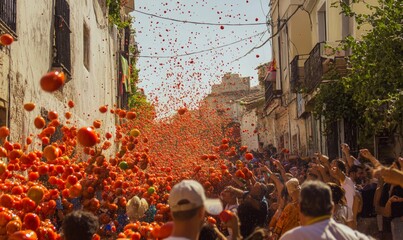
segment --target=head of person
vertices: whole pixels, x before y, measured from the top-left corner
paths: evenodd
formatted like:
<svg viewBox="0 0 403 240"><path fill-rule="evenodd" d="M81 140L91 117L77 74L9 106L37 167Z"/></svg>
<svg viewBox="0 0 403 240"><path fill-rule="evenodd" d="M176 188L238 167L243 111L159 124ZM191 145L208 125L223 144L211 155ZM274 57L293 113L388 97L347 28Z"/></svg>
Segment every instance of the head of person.
<svg viewBox="0 0 403 240"><path fill-rule="evenodd" d="M213 215L218 215L223 209L221 201L218 199L210 199L206 198L204 189L202 185L198 182L194 180L183 180L178 183L171 189L169 197L168 202L170 206L172 217L175 223L194 223L202 225L205 215L205 211Z"/></svg>
<svg viewBox="0 0 403 240"><path fill-rule="evenodd" d="M258 149L259 151L263 151L264 149L264 143L263 142L259 142Z"/></svg>
<svg viewBox="0 0 403 240"><path fill-rule="evenodd" d="M334 204L345 204L345 190L338 185L334 183L330 182L326 184L330 187L332 194L332 200Z"/></svg>
<svg viewBox="0 0 403 240"><path fill-rule="evenodd" d="M299 180L296 178L291 178L291 179L287 181L285 185L288 193L292 199L293 201L297 201L299 198L300 191L301 187L300 188Z"/></svg>
<svg viewBox="0 0 403 240"><path fill-rule="evenodd" d="M300 201L300 218L303 225L307 223L310 219L327 215L331 215L333 210L332 193L330 187L324 183L319 181L307 181L302 184L301 189L299 203Z"/></svg>
<svg viewBox="0 0 403 240"><path fill-rule="evenodd" d="M65 240L73 240L78 239L87 240L91 240L94 234L98 232L99 226L99 222L97 217L90 212L84 211L78 210L80 211L74 211L69 214L64 218L62 226L63 234Z"/></svg>
<svg viewBox="0 0 403 240"><path fill-rule="evenodd" d="M339 170L345 174L346 174L346 167L344 162L340 159L336 159L332 161L332 167L336 167Z"/></svg>
<svg viewBox="0 0 403 240"><path fill-rule="evenodd" d="M267 191L267 188L265 184L258 182L256 182L251 188L249 194L252 198L256 200L261 201L265 195Z"/></svg>
<svg viewBox="0 0 403 240"><path fill-rule="evenodd" d="M237 200L237 198L233 191L231 191L227 188L225 188L220 194L220 199L226 204L236 204Z"/></svg>
<svg viewBox="0 0 403 240"><path fill-rule="evenodd" d="M355 183L359 184L363 182L365 182L364 181L366 177L363 167L358 165L354 165L350 167L349 172L349 176Z"/></svg>

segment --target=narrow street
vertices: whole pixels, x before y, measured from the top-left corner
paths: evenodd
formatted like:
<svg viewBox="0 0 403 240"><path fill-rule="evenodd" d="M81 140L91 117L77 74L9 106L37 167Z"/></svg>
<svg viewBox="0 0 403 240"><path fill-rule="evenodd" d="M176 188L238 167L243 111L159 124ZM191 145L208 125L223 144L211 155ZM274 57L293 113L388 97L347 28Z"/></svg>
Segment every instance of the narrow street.
<svg viewBox="0 0 403 240"><path fill-rule="evenodd" d="M74 0L1 0L0 5L0 240L31 239L47 240L56 239L192 239L402 239L403 213L403 2L399 0L338 1L322 0L216 1Z"/></svg>

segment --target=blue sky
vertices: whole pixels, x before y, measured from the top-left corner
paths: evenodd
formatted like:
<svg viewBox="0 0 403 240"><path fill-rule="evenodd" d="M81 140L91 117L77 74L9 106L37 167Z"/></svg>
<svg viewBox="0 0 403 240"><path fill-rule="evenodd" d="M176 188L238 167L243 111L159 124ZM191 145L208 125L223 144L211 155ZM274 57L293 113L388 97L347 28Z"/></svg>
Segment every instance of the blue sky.
<svg viewBox="0 0 403 240"><path fill-rule="evenodd" d="M237 61L233 61L245 54L255 46L259 45L269 37L267 25L231 26L224 26L224 30L220 25L198 25L171 21L153 17L133 11L134 21L134 26L137 32L136 38L140 51L140 56L137 66L140 70L140 87L144 89L149 99L157 104L157 108L160 114L172 113L179 107L185 105L192 108L211 91L211 85L219 83L223 74L227 72L239 73L243 76L252 76L252 85L257 85L257 73L255 69L258 65L271 60L271 47L269 43ZM136 0L135 5L137 10L165 17L187 21L240 24L265 22L268 10L268 0L188 0L184 1ZM181 57L169 58L146 58L141 56L172 56L180 54L187 54L220 46L244 39L248 38L233 45L210 51Z"/></svg>

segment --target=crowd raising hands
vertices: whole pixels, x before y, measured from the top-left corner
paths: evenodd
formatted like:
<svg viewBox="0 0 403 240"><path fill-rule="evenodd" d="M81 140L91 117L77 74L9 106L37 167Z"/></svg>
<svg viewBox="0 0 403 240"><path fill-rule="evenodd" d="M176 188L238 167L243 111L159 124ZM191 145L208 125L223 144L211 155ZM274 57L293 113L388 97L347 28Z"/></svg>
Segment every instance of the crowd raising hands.
<svg viewBox="0 0 403 240"><path fill-rule="evenodd" d="M385 166L366 149L361 149L357 158L352 155L348 144L341 144L343 158L330 160L325 154L317 153L310 159L291 158L283 153L275 153L271 150L256 152L252 160L239 156L226 162L230 175L212 192L205 192L205 187L195 180L181 180L172 187L167 201L171 217L165 227L166 236L160 237L132 235L130 239L166 239L170 240L223 239L233 240L244 239L285 239L403 239L403 158L399 157L389 166ZM66 216L61 229L64 239L94 239L99 228L97 217L88 212L78 210ZM129 216L129 225L141 218L144 219L152 207L143 199L135 197L128 202L126 211ZM238 171L245 171L244 176Z"/></svg>

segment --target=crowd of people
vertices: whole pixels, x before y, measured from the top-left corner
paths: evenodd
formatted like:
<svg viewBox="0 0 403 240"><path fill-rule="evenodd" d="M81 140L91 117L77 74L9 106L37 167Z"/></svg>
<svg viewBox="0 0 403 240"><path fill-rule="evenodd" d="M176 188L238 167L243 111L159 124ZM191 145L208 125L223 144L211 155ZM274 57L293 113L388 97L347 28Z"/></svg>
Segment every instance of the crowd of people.
<svg viewBox="0 0 403 240"><path fill-rule="evenodd" d="M277 159L272 156L273 149L255 152L253 160L229 161L227 163L232 173L232 179L222 183L222 189L218 189L207 196L203 186L195 180L182 180L171 189L168 201L173 223L173 229L168 240L207 239L313 239L403 239L403 158L396 159L391 166L384 166L366 149L359 150L360 160L351 155L349 145L342 144L343 158L331 160L325 155L318 153L310 159L288 159L282 154L277 155ZM94 224L86 224L87 231L81 230L78 232L87 233L86 238L72 234L70 229L81 229L75 225L82 225L83 220L70 220L74 219L89 219L85 213L73 213L67 216L63 224L66 239L89 239L97 230ZM239 169L240 165L246 165L253 175L246 180L236 176L235 172ZM139 214L146 214L144 208ZM214 216L214 221L207 220ZM139 204L142 199L136 199Z"/></svg>

